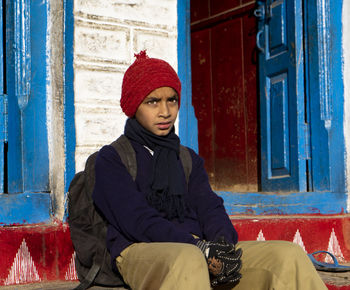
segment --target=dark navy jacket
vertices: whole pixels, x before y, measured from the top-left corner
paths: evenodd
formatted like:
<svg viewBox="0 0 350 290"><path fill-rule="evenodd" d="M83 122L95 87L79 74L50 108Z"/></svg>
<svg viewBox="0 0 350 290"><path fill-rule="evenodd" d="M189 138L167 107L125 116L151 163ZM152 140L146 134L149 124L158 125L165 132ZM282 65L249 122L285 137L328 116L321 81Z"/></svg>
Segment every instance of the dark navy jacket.
<svg viewBox="0 0 350 290"><path fill-rule="evenodd" d="M132 142L132 146L135 150L137 162L137 176L134 182L114 148L110 145L102 147L96 159L96 181L92 199L108 221L107 246L113 260L120 254L123 249L136 242L166 242L197 243L192 234L202 239L213 240L217 237L224 236L229 242L237 243L237 234L226 213L223 204L223 200L211 190L203 164L203 159L190 149L192 160L192 170L188 185L188 192L185 196L185 200L189 208L187 212L183 223L173 220L169 221L159 212L147 204L146 195L150 186L152 171L152 155L147 149L138 143ZM184 174L182 182L186 182Z"/></svg>

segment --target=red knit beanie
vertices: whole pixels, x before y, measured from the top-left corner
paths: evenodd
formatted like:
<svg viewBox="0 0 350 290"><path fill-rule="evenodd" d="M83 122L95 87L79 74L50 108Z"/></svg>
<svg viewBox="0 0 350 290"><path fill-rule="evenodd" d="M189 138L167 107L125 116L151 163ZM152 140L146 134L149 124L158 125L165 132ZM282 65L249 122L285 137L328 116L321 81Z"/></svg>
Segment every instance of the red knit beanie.
<svg viewBox="0 0 350 290"><path fill-rule="evenodd" d="M179 99L179 107L180 105L181 83L177 74L173 68L164 60L148 57L145 51L141 51L139 54L135 54L136 60L127 70L124 75L122 86L122 90L120 104L123 111L128 117L133 117L135 114L139 106L148 94L149 95L154 90L161 87L171 87L177 92Z"/></svg>

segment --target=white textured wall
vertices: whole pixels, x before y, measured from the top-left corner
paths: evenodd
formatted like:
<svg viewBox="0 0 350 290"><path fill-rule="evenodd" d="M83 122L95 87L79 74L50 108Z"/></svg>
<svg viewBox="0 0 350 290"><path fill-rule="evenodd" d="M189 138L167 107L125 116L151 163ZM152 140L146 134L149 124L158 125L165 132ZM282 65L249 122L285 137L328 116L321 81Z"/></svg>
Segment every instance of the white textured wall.
<svg viewBox="0 0 350 290"><path fill-rule="evenodd" d="M176 69L177 65L177 0L105 0L101 1L91 0L75 0L74 5L75 30L74 35L74 66L75 70L74 77L76 141L76 171L82 170L86 159L90 153L94 152L103 145L109 143L118 137L123 131L126 118L122 112L119 105L121 86L123 74L127 68L134 60L134 53L146 48L149 56L165 59Z"/></svg>
<svg viewBox="0 0 350 290"><path fill-rule="evenodd" d="M344 112L344 131L346 151L346 157L347 163L346 170L347 192L350 193L350 184L349 180L350 174L350 160L349 156L350 150L350 21L349 17L350 13L350 1L343 1L342 21L343 23L343 51L344 73ZM348 193L348 204L347 209L350 213L350 198Z"/></svg>

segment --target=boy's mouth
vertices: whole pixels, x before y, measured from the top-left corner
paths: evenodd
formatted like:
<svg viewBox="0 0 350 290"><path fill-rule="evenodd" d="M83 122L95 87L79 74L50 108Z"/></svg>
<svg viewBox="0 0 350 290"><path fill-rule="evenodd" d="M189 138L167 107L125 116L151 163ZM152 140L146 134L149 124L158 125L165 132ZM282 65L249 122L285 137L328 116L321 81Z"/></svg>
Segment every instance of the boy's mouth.
<svg viewBox="0 0 350 290"><path fill-rule="evenodd" d="M172 122L168 121L170 122L164 122L158 123L155 125L159 128L158 129L162 130L166 130L170 128L172 126Z"/></svg>

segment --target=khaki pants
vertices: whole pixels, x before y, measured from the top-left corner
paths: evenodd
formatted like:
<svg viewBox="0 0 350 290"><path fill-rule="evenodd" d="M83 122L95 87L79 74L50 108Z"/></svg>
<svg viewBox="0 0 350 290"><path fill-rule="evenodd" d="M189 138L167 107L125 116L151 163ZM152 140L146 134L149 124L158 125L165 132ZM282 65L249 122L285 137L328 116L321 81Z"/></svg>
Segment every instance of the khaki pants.
<svg viewBox="0 0 350 290"><path fill-rule="evenodd" d="M136 243L125 249L117 259L117 266L125 281L134 290L144 289L153 290L161 289L200 290L210 290L209 276L206 261L201 251L195 245L178 243ZM242 248L243 252L242 259L242 280L232 289L237 290L290 290L294 289L305 290L318 290L327 289L307 256L300 246L290 242L280 241L268 241L264 242L251 241L247 242L239 242L236 248ZM215 290L231 289L225 286L215 287Z"/></svg>

